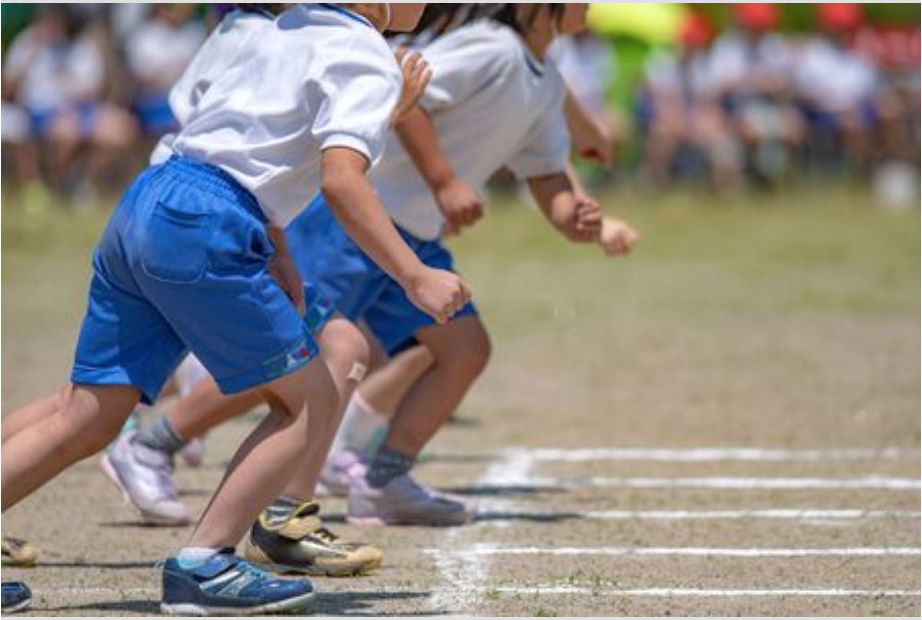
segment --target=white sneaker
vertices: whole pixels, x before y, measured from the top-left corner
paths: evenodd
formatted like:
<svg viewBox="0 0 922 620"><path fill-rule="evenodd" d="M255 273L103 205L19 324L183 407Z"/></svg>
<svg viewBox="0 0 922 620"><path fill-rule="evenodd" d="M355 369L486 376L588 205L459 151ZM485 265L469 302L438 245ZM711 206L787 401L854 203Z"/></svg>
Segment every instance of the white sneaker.
<svg viewBox="0 0 922 620"><path fill-rule="evenodd" d="M124 433L113 443L100 459L100 465L107 477L117 486L126 502L138 511L145 522L153 525L170 526L180 526L190 524L190 517L185 506L179 499L172 479L173 467L172 457L167 453L155 450L134 441L137 431L131 430Z"/></svg>
<svg viewBox="0 0 922 620"><path fill-rule="evenodd" d="M370 486L364 477L354 479L350 488L347 519L351 523L362 525L405 525L446 526L461 525L473 521L476 516L476 510L464 502L451 499L417 483L408 474L394 478L385 487L377 488Z"/></svg>
<svg viewBox="0 0 922 620"><path fill-rule="evenodd" d="M333 449L330 453L320 474L318 485L318 494L339 497L347 497L352 483L355 479L364 477L367 467L362 461L358 454L349 450L337 450Z"/></svg>

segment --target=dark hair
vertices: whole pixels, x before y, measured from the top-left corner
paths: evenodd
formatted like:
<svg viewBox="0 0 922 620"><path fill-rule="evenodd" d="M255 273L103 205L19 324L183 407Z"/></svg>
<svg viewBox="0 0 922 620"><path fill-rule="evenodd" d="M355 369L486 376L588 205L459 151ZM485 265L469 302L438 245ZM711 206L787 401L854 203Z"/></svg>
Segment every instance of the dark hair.
<svg viewBox="0 0 922 620"><path fill-rule="evenodd" d="M546 4L526 3L506 3L493 13L492 19L511 28L523 36L531 32L542 6L549 8L551 20L558 21L565 11L565 3Z"/></svg>
<svg viewBox="0 0 922 620"><path fill-rule="evenodd" d="M428 3L416 28L410 33L404 36L406 41L411 42L423 39L428 42L458 28L472 23L479 20L491 18L503 4L491 3Z"/></svg>
<svg viewBox="0 0 922 620"><path fill-rule="evenodd" d="M235 6L240 10L245 12L262 13L270 13L273 15L278 15L285 11L287 7L285 3L264 4L236 3Z"/></svg>

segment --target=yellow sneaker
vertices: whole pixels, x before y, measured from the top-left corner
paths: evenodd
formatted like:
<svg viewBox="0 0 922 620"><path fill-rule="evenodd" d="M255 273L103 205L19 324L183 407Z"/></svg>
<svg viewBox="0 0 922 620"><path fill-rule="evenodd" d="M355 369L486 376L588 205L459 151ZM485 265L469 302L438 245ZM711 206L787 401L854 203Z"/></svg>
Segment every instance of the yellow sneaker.
<svg viewBox="0 0 922 620"><path fill-rule="evenodd" d="M2 566L31 567L35 565L37 557L37 551L31 544L26 541L9 537L2 537Z"/></svg>
<svg viewBox="0 0 922 620"><path fill-rule="evenodd" d="M326 528L319 517L319 505L311 502L299 507L293 516L277 528L267 527L264 512L253 526L245 547L245 557L251 562L274 572L307 574L313 576L355 576L367 573L379 567L384 554L374 546L359 542L346 542Z"/></svg>

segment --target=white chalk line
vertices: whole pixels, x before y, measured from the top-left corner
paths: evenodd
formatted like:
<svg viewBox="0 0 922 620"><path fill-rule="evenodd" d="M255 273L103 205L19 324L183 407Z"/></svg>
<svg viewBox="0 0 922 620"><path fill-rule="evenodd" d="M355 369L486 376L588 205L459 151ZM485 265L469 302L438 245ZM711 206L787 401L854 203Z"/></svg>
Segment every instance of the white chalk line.
<svg viewBox="0 0 922 620"><path fill-rule="evenodd" d="M787 450L744 448L699 449L578 449L574 450L513 448L503 452L502 458L494 460L475 484L480 488L511 489L521 486L575 487L584 486L625 486L629 488L667 488L690 484L697 488L741 488L786 489L849 488L919 489L920 481L913 479L895 479L873 476L857 479L785 478L593 478L563 479L531 476L534 466L540 462L584 462L602 460L625 461L701 462L705 461L802 462L873 460L894 460L918 457L918 451L893 448L879 449ZM451 530L439 548L425 550L435 560L440 583L429 599L430 607L442 611L465 612L474 608L489 579L490 558L510 550L491 543L479 542L467 550L458 552L458 530ZM751 511L593 511L585 513L589 518L667 520L700 519L776 519L799 520L821 519L838 521L883 518L886 511ZM525 514L515 500L493 499L481 505L494 513ZM795 550L774 550L779 553L832 555L837 551ZM617 550L621 554L641 555L669 551L665 549L641 551L626 548ZM487 526L510 527L512 518L480 522ZM716 550L743 557L758 550ZM685 549L677 553L693 554L695 550ZM559 555L569 550L557 548L554 553ZM857 554L876 553L862 548ZM572 549L574 554L583 554L582 550ZM636 590L647 593L666 591ZM912 555L919 555L918 550L912 549ZM537 550L523 551L538 554Z"/></svg>
<svg viewBox="0 0 922 620"><path fill-rule="evenodd" d="M914 590L837 589L728 589L684 588L642 588L636 589L596 588L573 586L499 586L491 589L495 592L511 594L559 595L564 594L585 594L621 597L692 597L715 598L742 597L880 597L919 597L922 592Z"/></svg>
<svg viewBox="0 0 922 620"><path fill-rule="evenodd" d="M841 548L728 548L706 547L507 547L493 546L492 548L472 548L455 550L456 555L473 557L485 555L499 556L546 555L552 556L669 557L720 557L763 558L778 557L785 558L808 557L871 557L916 556L922 555L922 548L910 547L863 547ZM443 553L440 549L426 549L427 553Z"/></svg>
<svg viewBox="0 0 922 620"><path fill-rule="evenodd" d="M782 489L833 490L839 489L858 490L916 491L922 488L922 480L911 478L899 478L880 476L870 476L851 478L775 477L638 477L602 477L596 476L574 477L556 477L543 476L521 478L511 483L491 483L479 485L485 488L500 490L507 489L512 490L524 486L549 489L562 488L574 489L583 488L621 488L644 489L679 488L698 489L753 490L763 489L778 490Z"/></svg>
<svg viewBox="0 0 922 620"><path fill-rule="evenodd" d="M603 460L624 461L702 462L713 461L739 461L772 462L805 461L809 462L918 459L920 454L918 449L890 448L875 449L871 448L808 449L795 450L787 449L735 448L699 448L681 449L659 448L599 448L577 449L535 448L512 448L508 452L524 454L537 461L582 462Z"/></svg>
<svg viewBox="0 0 922 620"><path fill-rule="evenodd" d="M461 528L452 528L444 537L440 547L429 552L434 559L439 577L438 583L428 600L429 608L441 612L464 613L474 608L480 593L489 579L491 557L490 552L497 545L487 542L477 542L473 548L479 553L475 555L459 555L453 552L459 545ZM516 480L528 476L534 460L524 453L507 453L502 459L493 462L475 483L482 486L514 484ZM514 504L500 500L491 503L495 509L513 509Z"/></svg>
<svg viewBox="0 0 922 620"><path fill-rule="evenodd" d="M587 511L532 511L512 509L508 511L486 511L484 516L491 520L501 521L528 518L540 519L571 518L601 520L676 521L720 520L771 520L813 522L845 522L875 520L901 520L910 519L917 520L922 518L922 512L916 511L841 509L781 509L749 510L619 510Z"/></svg>

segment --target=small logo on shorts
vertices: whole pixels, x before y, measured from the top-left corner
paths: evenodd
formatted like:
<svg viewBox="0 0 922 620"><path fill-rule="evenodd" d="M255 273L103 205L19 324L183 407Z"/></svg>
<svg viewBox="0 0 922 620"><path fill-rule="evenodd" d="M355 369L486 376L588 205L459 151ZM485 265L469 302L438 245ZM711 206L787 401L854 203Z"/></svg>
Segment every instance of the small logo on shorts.
<svg viewBox="0 0 922 620"><path fill-rule="evenodd" d="M304 343L302 343L293 350L282 357L277 357L264 363L268 368L268 372L269 376L274 378L282 375L303 364L305 360L311 359L313 350Z"/></svg>

